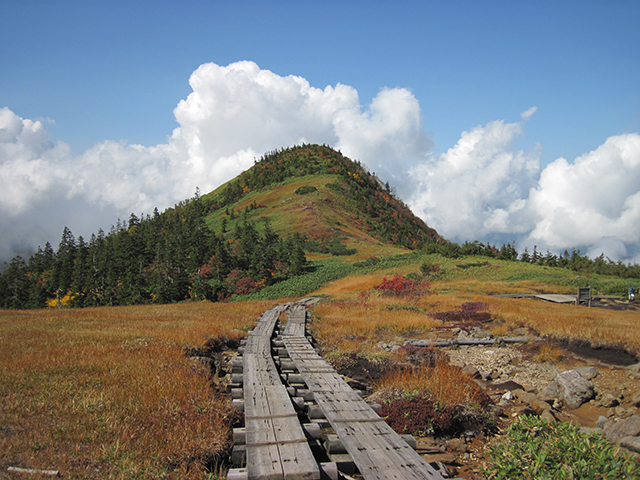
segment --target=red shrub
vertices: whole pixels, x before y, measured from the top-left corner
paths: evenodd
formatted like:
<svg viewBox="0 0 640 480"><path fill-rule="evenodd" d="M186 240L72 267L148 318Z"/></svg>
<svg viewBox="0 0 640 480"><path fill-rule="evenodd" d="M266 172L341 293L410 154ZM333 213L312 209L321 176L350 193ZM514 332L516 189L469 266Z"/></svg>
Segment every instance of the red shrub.
<svg viewBox="0 0 640 480"><path fill-rule="evenodd" d="M392 280L387 280L385 276L382 283L374 288L377 290L385 294L403 297L408 296L420 296L431 292L429 289L429 284L424 281L419 281L404 277L398 274L396 274Z"/></svg>
<svg viewBox="0 0 640 480"><path fill-rule="evenodd" d="M401 398L384 405L379 413L391 427L395 431L400 434L409 434L417 436L449 434L458 432L462 426L458 415L463 407L459 405L443 405L427 397L422 398Z"/></svg>

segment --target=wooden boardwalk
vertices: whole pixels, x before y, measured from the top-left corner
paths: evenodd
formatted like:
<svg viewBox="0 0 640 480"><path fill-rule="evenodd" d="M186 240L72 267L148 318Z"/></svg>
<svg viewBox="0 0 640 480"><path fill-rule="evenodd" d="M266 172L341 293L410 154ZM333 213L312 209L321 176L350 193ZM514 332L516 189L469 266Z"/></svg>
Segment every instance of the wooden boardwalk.
<svg viewBox="0 0 640 480"><path fill-rule="evenodd" d="M287 326L282 336L284 343L291 358L322 411L355 463L361 475L367 480L406 479L443 479L442 475L423 459L395 432L369 406L342 378L331 366L319 356L304 336L304 328L306 313L304 307L295 306L290 309Z"/></svg>
<svg viewBox="0 0 640 480"><path fill-rule="evenodd" d="M410 479L441 480L443 476L424 460L370 408L358 394L352 390L335 370L317 354L306 337L306 311L304 305L295 304L279 306L264 313L246 341L242 358L242 402L245 414L245 428L238 435L243 443L241 452L246 452L246 468L230 469L227 479L232 480L302 480L339 479L337 462L318 463L311 448L310 441L320 445L314 440L309 440L311 428L307 425L303 428L291 397L298 389L283 384L282 378L288 378L278 370L272 354L272 339L280 314L288 309L288 319L281 336L280 353L290 360L280 362L282 369L295 367L299 373L288 375L290 383L305 381L306 388L300 389L309 392L337 435L342 445L365 480ZM317 424L313 424L319 436L320 430Z"/></svg>
<svg viewBox="0 0 640 480"><path fill-rule="evenodd" d="M244 408L245 416L247 475L249 479L265 479L320 480L320 472L286 388L283 384L271 354L271 337L282 308L278 307L265 313L249 337L245 346L243 357Z"/></svg>

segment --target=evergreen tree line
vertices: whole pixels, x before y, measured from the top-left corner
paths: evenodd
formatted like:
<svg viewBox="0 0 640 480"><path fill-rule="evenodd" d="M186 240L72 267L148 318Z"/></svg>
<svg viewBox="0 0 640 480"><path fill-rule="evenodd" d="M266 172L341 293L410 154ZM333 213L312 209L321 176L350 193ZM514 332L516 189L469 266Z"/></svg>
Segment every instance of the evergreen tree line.
<svg viewBox="0 0 640 480"><path fill-rule="evenodd" d="M427 245L424 250L430 253L438 253L446 257L455 258L463 256L474 255L510 261L519 261L543 266L565 268L576 272L608 275L623 278L640 278L640 264L625 264L620 261L615 262L602 254L594 259L582 254L580 250L572 249L571 253L567 250L558 255L548 251L543 255L535 245L532 253L526 246L522 254L518 254L515 244L504 244L499 248L489 243L485 244L478 241L466 242L461 245L446 241L438 244Z"/></svg>
<svg viewBox="0 0 640 480"><path fill-rule="evenodd" d="M252 222L239 222L233 232L213 232L204 222L209 209L197 192L195 197L161 213L156 210L150 215L139 218L132 214L126 224L119 222L106 234L101 230L87 241L82 237L75 239L71 231L65 227L57 251L48 243L26 260L20 257L12 259L0 276L0 308L18 309L51 306L91 307L175 302L187 300L223 300L236 293L248 293L283 279L304 273L305 262L303 237L280 238L267 223L260 234Z"/></svg>

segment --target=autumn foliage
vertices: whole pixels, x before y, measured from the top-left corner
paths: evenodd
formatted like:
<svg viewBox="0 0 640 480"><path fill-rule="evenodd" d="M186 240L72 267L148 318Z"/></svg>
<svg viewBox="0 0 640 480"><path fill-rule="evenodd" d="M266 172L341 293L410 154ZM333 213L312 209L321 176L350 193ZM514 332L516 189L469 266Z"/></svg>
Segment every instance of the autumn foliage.
<svg viewBox="0 0 640 480"><path fill-rule="evenodd" d="M418 297L426 294L433 293L428 282L404 277L398 274L396 274L393 278L389 280L385 277L380 285L379 285L374 288L383 294L401 297Z"/></svg>

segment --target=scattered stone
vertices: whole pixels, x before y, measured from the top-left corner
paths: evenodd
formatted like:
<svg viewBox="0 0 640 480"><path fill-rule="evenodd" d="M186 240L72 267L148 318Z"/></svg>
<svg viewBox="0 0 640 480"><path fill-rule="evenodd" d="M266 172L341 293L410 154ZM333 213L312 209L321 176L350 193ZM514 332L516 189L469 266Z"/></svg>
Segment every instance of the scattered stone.
<svg viewBox="0 0 640 480"><path fill-rule="evenodd" d="M558 421L550 410L544 410L540 416L543 420L545 420L550 423L555 423Z"/></svg>
<svg viewBox="0 0 640 480"><path fill-rule="evenodd" d="M634 437L640 435L640 416L636 415L630 417L624 421L614 422L610 422L604 430L607 440L613 443L618 443L625 437Z"/></svg>
<svg viewBox="0 0 640 480"><path fill-rule="evenodd" d="M466 453L467 451L467 447L466 443L462 440L458 438L452 438L449 442L449 448L454 451L457 452L462 453Z"/></svg>
<svg viewBox="0 0 640 480"><path fill-rule="evenodd" d="M578 373L584 378L588 380L592 380L594 378L598 375L598 371L596 367L590 366L587 366L583 367L579 367L573 370Z"/></svg>
<svg viewBox="0 0 640 480"><path fill-rule="evenodd" d="M620 403L618 398L612 394L610 393L606 393L599 401L598 403L603 407L607 408L611 408L619 405Z"/></svg>
<svg viewBox="0 0 640 480"><path fill-rule="evenodd" d="M608 425L611 421L606 417L601 415L595 423L596 427L596 428L600 429L605 430Z"/></svg>
<svg viewBox="0 0 640 480"><path fill-rule="evenodd" d="M477 368L471 365L467 365L462 369L462 373L463 373L469 376L474 379L478 379L481 378L481 374Z"/></svg>
<svg viewBox="0 0 640 480"><path fill-rule="evenodd" d="M502 395L501 399L505 401L513 401L515 398L514 394L510 391L507 391L506 393Z"/></svg>

